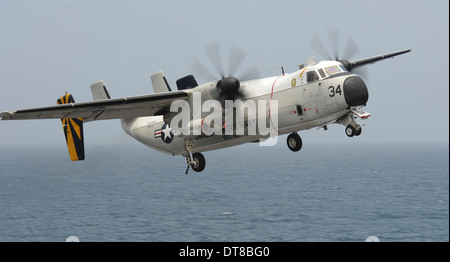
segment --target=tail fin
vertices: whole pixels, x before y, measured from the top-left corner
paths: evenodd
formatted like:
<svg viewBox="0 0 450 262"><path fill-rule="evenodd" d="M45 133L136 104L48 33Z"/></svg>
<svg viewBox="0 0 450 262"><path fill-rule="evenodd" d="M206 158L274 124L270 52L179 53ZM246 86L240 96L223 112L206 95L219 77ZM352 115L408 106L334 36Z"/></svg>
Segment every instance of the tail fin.
<svg viewBox="0 0 450 262"><path fill-rule="evenodd" d="M83 126L83 118L63 118L61 120L71 160L73 161L84 160L85 156L84 149ZM57 104L62 104L75 103L75 102L71 94L68 94L66 91L66 94L57 100Z"/></svg>
<svg viewBox="0 0 450 262"><path fill-rule="evenodd" d="M94 83L90 86L93 98L95 100L110 99L110 96L106 88L104 81L100 81Z"/></svg>
<svg viewBox="0 0 450 262"><path fill-rule="evenodd" d="M150 76L152 77L151 78L152 84L154 91L154 93L168 92L172 90L171 89L169 85L163 72L160 71Z"/></svg>

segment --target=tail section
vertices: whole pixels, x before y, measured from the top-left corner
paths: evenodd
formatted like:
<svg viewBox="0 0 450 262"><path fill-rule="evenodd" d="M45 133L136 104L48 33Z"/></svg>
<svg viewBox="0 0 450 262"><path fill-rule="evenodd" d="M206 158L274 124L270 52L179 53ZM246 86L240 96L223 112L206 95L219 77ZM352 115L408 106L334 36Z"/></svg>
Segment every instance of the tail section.
<svg viewBox="0 0 450 262"><path fill-rule="evenodd" d="M171 90L170 86L169 85L163 72L160 71L150 76L151 77L152 85L155 93L170 92Z"/></svg>
<svg viewBox="0 0 450 262"><path fill-rule="evenodd" d="M85 156L84 149L83 126L83 118L63 118L61 120L71 160L73 161L84 160ZM57 100L57 104L62 104L75 103L75 102L71 94L68 94L66 91L66 94Z"/></svg>
<svg viewBox="0 0 450 262"><path fill-rule="evenodd" d="M110 99L110 96L106 88L104 81L100 81L102 80L99 81L94 83L90 86L91 88L92 95L94 100Z"/></svg>

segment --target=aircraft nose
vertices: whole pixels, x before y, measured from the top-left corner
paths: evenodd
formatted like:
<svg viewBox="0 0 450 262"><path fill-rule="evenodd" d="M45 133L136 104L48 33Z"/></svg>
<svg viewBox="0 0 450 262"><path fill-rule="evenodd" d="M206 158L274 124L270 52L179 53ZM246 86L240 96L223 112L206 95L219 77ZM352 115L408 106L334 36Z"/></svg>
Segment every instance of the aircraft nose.
<svg viewBox="0 0 450 262"><path fill-rule="evenodd" d="M349 76L344 82L343 86L345 99L346 103L350 106L361 106L366 104L368 100L368 90L366 85L362 79L360 77L356 76Z"/></svg>

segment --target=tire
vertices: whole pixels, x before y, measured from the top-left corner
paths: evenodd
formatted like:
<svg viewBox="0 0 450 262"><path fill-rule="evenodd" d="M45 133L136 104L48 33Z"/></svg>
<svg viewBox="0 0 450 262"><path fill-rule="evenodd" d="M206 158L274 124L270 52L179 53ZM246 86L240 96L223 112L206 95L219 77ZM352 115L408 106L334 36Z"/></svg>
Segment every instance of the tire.
<svg viewBox="0 0 450 262"><path fill-rule="evenodd" d="M302 141L300 137L297 133L291 133L287 138L287 143L288 147L291 151L295 152L299 151L302 147Z"/></svg>
<svg viewBox="0 0 450 262"><path fill-rule="evenodd" d="M362 130L361 126L360 125L356 125L355 134L355 136L359 136L361 134Z"/></svg>
<svg viewBox="0 0 450 262"><path fill-rule="evenodd" d="M356 130L355 129L352 125L348 125L345 130L345 132L348 137L352 137L356 134Z"/></svg>
<svg viewBox="0 0 450 262"><path fill-rule="evenodd" d="M200 153L193 153L192 157L192 161L193 163L191 165L192 169L196 172L200 172L203 171L206 165L206 162L204 156Z"/></svg>

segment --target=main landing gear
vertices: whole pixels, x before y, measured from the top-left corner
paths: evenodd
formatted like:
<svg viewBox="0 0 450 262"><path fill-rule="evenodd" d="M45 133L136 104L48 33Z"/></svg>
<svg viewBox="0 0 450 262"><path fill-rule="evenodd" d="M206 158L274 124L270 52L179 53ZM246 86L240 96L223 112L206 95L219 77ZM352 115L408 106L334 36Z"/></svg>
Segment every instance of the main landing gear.
<svg viewBox="0 0 450 262"><path fill-rule="evenodd" d="M188 174L188 171L190 167L196 172L200 172L203 171L206 165L206 161L204 156L200 153L192 153L191 150L193 146L193 144L192 140L188 139L186 139L185 144L186 152L185 156L187 164L187 167L185 173Z"/></svg>
<svg viewBox="0 0 450 262"><path fill-rule="evenodd" d="M187 164L187 168L186 169L185 174L188 174L189 167L190 168L196 172L200 172L203 171L206 165L206 161L204 156L200 153L189 153L185 155L185 156Z"/></svg>
<svg viewBox="0 0 450 262"><path fill-rule="evenodd" d="M203 171L206 165L205 157L200 153L193 153L192 156L192 160L191 165L192 169L196 172L200 172Z"/></svg>
<svg viewBox="0 0 450 262"><path fill-rule="evenodd" d="M302 147L302 140L300 136L296 133L291 133L287 138L287 145L290 150L294 152L295 152L299 151Z"/></svg>

